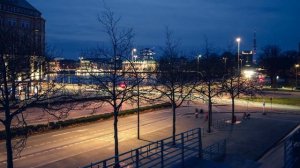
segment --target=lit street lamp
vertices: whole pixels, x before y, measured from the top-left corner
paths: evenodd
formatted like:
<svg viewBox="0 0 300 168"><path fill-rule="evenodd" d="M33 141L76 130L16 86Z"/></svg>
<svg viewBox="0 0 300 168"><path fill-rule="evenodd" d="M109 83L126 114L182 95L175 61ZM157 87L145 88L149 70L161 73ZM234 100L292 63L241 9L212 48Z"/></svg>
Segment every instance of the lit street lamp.
<svg viewBox="0 0 300 168"><path fill-rule="evenodd" d="M197 57L197 62L198 68L197 66L198 69L198 73L200 70L200 59L202 56L200 53Z"/></svg>
<svg viewBox="0 0 300 168"><path fill-rule="evenodd" d="M196 76L198 76L198 80L200 80L200 63L200 59L202 56L200 53L197 57L197 71L199 74Z"/></svg>
<svg viewBox="0 0 300 168"><path fill-rule="evenodd" d="M296 90L298 86L298 69L300 65L298 64L295 65L296 72L295 77L296 75L295 88Z"/></svg>
<svg viewBox="0 0 300 168"><path fill-rule="evenodd" d="M238 45L238 62L237 60L238 64L238 72L240 72L239 59L240 61L240 46L241 38L239 37L235 39L237 40L236 41Z"/></svg>
<svg viewBox="0 0 300 168"><path fill-rule="evenodd" d="M278 86L279 76L276 76L276 87L278 90Z"/></svg>

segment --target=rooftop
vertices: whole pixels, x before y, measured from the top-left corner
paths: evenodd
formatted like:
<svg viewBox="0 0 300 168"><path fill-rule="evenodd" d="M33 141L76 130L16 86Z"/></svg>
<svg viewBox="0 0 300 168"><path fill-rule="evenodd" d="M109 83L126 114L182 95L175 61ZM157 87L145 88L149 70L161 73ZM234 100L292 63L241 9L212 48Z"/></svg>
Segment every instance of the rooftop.
<svg viewBox="0 0 300 168"><path fill-rule="evenodd" d="M36 12L40 15L41 15L41 12L39 11L29 3L25 0L0 0L0 4L3 4L10 5L22 8Z"/></svg>

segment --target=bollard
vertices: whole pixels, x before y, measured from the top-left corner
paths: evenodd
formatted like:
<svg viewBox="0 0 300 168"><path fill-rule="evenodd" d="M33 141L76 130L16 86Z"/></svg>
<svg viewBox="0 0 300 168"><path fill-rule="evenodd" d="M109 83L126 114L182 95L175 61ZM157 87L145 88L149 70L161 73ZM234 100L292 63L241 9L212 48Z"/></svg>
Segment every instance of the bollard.
<svg viewBox="0 0 300 168"><path fill-rule="evenodd" d="M202 151L202 145L201 132L201 128L199 128L198 131L198 154L199 158L203 158Z"/></svg>
<svg viewBox="0 0 300 168"><path fill-rule="evenodd" d="M161 140L161 168L164 168L164 142L165 141Z"/></svg>
<svg viewBox="0 0 300 168"><path fill-rule="evenodd" d="M104 160L103 163L103 168L107 168L106 160Z"/></svg>
<svg viewBox="0 0 300 168"><path fill-rule="evenodd" d="M181 133L181 143L182 147L181 150L182 154L181 152L182 156L181 154L182 158L181 156L182 163L182 167L184 167L184 157L185 159L184 152L184 133Z"/></svg>
<svg viewBox="0 0 300 168"><path fill-rule="evenodd" d="M139 168L139 150L137 149L135 150L136 158L136 168Z"/></svg>

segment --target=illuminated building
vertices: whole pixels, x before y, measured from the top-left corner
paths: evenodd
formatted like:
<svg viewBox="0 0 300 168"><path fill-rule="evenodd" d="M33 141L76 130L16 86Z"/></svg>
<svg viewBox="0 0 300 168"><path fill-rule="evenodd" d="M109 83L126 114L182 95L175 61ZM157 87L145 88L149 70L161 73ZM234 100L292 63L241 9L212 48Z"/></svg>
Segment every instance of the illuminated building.
<svg viewBox="0 0 300 168"><path fill-rule="evenodd" d="M157 67L157 63L154 59L155 53L152 49L146 48L145 48L141 50L140 55L137 55L135 54L132 60L133 61L123 61L122 64L122 68L124 72L135 72L143 74L144 73L150 73L155 71ZM135 48L134 53L137 53L137 51Z"/></svg>
<svg viewBox="0 0 300 168"><path fill-rule="evenodd" d="M44 51L45 49L45 21L42 17L40 12L25 0L0 0L0 17L1 49L1 56L5 55L5 61L9 64L11 59L17 66L17 73L30 74L31 80L39 80L43 78L45 67ZM13 64L9 67L16 66Z"/></svg>
<svg viewBox="0 0 300 168"><path fill-rule="evenodd" d="M141 50L140 55L140 59L145 61L154 60L155 53L152 49L148 48L143 48L145 49Z"/></svg>
<svg viewBox="0 0 300 168"><path fill-rule="evenodd" d="M252 67L253 65L253 51L242 51L241 56L241 65L242 69L244 67Z"/></svg>

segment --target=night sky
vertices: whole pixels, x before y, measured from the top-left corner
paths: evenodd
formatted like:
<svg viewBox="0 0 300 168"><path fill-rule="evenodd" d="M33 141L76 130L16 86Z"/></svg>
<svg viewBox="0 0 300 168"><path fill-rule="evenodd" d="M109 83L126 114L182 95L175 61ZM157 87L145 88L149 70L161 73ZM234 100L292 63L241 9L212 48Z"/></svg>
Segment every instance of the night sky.
<svg viewBox="0 0 300 168"><path fill-rule="evenodd" d="M297 50L300 39L300 0L108 0L107 4L116 14L122 17L122 25L133 28L135 33L134 45L139 47L156 47L164 44L164 36L166 25L172 30L176 38L180 40L182 48L188 50L192 49L201 52L204 42L204 37L207 37L211 47L220 52L231 47L234 51L236 47L235 39L238 35L242 38L241 49L252 49L253 33L256 29L257 35L257 45L258 50L268 44L274 44L278 45L285 50L292 49ZM97 20L97 16L102 10L103 5L101 0L51 0L47 1L39 0L27 0L41 12L46 20L46 31L47 43L63 51L64 57L75 59L79 57L80 51L82 49L94 47L99 43L105 42L107 38L102 32L102 28Z"/></svg>

